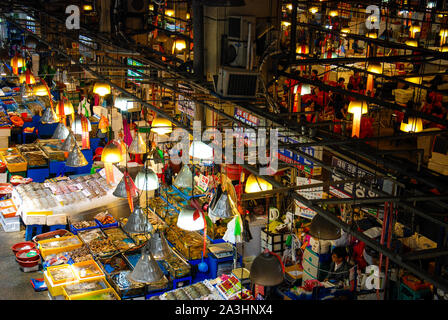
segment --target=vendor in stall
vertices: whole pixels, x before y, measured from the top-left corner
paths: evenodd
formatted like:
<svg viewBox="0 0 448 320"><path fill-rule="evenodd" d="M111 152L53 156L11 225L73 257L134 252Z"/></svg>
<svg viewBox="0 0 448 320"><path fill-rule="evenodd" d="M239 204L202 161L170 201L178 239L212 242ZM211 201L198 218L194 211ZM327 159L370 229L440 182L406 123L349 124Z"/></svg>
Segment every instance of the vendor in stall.
<svg viewBox="0 0 448 320"><path fill-rule="evenodd" d="M349 271L351 267L347 260L347 251L346 247L335 247L332 252L332 261L330 265L328 276L325 280L326 281L334 283L345 283L345 281L349 279Z"/></svg>

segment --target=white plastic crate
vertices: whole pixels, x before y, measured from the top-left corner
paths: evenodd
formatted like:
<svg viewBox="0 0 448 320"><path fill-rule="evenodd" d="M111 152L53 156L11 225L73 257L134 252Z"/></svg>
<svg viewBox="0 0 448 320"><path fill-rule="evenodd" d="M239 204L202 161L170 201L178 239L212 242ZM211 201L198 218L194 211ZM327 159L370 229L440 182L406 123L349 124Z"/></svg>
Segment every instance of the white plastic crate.
<svg viewBox="0 0 448 320"><path fill-rule="evenodd" d="M18 216L10 218L4 218L1 214L1 223L3 228L5 232L13 232L20 231L20 217Z"/></svg>

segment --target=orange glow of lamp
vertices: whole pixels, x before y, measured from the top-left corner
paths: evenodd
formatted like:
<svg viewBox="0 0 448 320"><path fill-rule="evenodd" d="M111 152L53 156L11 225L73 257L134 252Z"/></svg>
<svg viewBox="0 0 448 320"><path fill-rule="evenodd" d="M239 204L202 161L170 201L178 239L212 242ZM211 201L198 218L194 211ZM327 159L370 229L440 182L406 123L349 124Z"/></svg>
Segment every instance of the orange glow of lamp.
<svg viewBox="0 0 448 320"><path fill-rule="evenodd" d="M298 44L296 49L296 53L299 54L309 54L309 46L305 44L299 45L301 44ZM305 65L301 65L301 71L303 71L305 69ZM300 59L304 59L306 58L301 56Z"/></svg>
<svg viewBox="0 0 448 320"><path fill-rule="evenodd" d="M406 124L403 120L400 126L400 130L404 132L413 133L417 133L422 131L423 129L422 119L420 118L410 117L409 116L408 121Z"/></svg>
<svg viewBox="0 0 448 320"><path fill-rule="evenodd" d="M18 75L18 69L23 67L25 64L25 60L21 57L17 55L15 55L11 60L11 66L13 69L13 73L16 75Z"/></svg>
<svg viewBox="0 0 448 320"><path fill-rule="evenodd" d="M368 112L368 106L366 102L355 101L351 101L348 108L348 112L353 114L353 116L352 137L358 137L359 139L360 133L360 126L362 114L364 114Z"/></svg>
<svg viewBox="0 0 448 320"><path fill-rule="evenodd" d="M101 157L101 161L104 162L107 183L113 183L114 181L113 169L112 164L115 163L121 162L123 160L122 156L121 147L120 147L113 141L112 141L104 147Z"/></svg>
<svg viewBox="0 0 448 320"><path fill-rule="evenodd" d="M374 90L373 92L374 85L374 81L373 74L371 74L371 73L381 74L382 72L382 68L381 64L380 64L373 63L368 65L367 71L370 72L372 72L368 74L366 86L366 92L370 91L370 96L374 97Z"/></svg>
<svg viewBox="0 0 448 320"><path fill-rule="evenodd" d="M440 44L441 46L445 44L446 43L446 39L448 35L448 29L446 28L442 28L439 33L440 39L441 37L440 42Z"/></svg>
<svg viewBox="0 0 448 320"><path fill-rule="evenodd" d="M416 33L422 32L421 31L421 27L417 25L413 26L411 26L410 29L410 36L411 38L415 38Z"/></svg>

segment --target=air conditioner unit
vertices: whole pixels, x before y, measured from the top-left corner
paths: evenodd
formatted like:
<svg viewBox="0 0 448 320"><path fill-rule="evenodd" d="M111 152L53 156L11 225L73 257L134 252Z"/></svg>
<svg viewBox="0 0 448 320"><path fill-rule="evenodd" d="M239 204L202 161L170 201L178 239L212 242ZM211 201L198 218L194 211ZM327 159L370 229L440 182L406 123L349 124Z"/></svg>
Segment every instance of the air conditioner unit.
<svg viewBox="0 0 448 320"><path fill-rule="evenodd" d="M127 12L130 13L144 13L149 10L149 0L127 0Z"/></svg>
<svg viewBox="0 0 448 320"><path fill-rule="evenodd" d="M255 16L231 16L227 18L227 34L229 40L236 40L247 41L250 32L251 37L251 41L255 41L255 36L256 20Z"/></svg>
<svg viewBox="0 0 448 320"><path fill-rule="evenodd" d="M247 63L247 42L232 40L228 41L224 41L222 51L223 65L228 66L245 68Z"/></svg>
<svg viewBox="0 0 448 320"><path fill-rule="evenodd" d="M223 97L236 98L254 98L258 90L258 72L254 71L245 70L236 68L225 67L221 67L219 70L217 82L217 93Z"/></svg>

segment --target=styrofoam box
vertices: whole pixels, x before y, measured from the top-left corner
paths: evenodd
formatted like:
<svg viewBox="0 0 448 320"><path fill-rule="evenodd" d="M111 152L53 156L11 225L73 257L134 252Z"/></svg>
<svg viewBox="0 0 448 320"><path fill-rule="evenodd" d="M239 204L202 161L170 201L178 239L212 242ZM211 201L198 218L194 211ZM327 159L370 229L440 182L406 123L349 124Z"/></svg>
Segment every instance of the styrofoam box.
<svg viewBox="0 0 448 320"><path fill-rule="evenodd" d="M9 128L0 128L0 137L9 137L11 134L11 129Z"/></svg>
<svg viewBox="0 0 448 320"><path fill-rule="evenodd" d="M47 220L47 215L38 215L32 214L34 215L28 215L24 212L22 212L22 219L24 223L24 224L29 225L36 225L34 224L41 225L45 225Z"/></svg>
<svg viewBox="0 0 448 320"><path fill-rule="evenodd" d="M46 220L46 224L50 226L55 225L66 225L67 223L67 215L63 214L56 214L52 215L48 215Z"/></svg>
<svg viewBox="0 0 448 320"><path fill-rule="evenodd" d="M0 148L8 148L9 146L9 137L7 136L0 136ZM0 132L2 131L1 129Z"/></svg>

